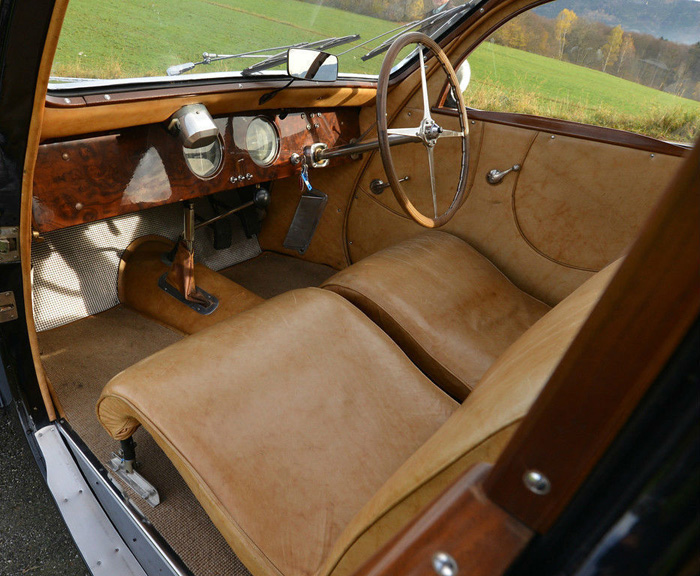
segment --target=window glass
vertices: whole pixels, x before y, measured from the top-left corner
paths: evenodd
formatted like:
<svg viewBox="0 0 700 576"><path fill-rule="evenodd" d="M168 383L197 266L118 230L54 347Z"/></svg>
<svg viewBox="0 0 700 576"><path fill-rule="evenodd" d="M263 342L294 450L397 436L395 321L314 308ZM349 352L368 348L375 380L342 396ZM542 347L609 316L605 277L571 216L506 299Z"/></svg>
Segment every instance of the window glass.
<svg viewBox="0 0 700 576"><path fill-rule="evenodd" d="M384 52L368 59L366 55L370 50L403 30L416 29L419 20L427 16L444 17L452 9L460 13L423 28L426 32L434 34L458 23L471 9L470 3L461 0L201 0L70 0L52 69L51 88L88 81L156 77L165 77L168 69L178 77L240 71L268 56L286 53L286 48L303 43L315 43L310 47L338 54L340 74L377 74L382 63ZM325 47L323 40L346 38L335 46ZM274 68L278 73L286 67L282 57ZM216 55L242 55L236 58L217 60ZM192 68L182 65L187 63L201 63ZM205 65L203 53L211 55Z"/></svg>
<svg viewBox="0 0 700 576"><path fill-rule="evenodd" d="M689 143L693 141L700 129L700 2L685 0L658 2L575 0L560 0L517 16L499 29L469 55L471 82L465 93L466 105L478 109L531 114L632 131L662 139Z"/></svg>

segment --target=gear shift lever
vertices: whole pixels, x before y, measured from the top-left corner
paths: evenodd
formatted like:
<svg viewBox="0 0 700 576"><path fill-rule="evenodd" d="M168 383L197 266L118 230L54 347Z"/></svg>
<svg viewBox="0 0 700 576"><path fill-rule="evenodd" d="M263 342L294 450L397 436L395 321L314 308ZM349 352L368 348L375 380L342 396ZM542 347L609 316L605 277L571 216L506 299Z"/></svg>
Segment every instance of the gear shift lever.
<svg viewBox="0 0 700 576"><path fill-rule="evenodd" d="M162 289L201 314L211 314L218 306L218 299L195 285L194 244L195 220L194 205L192 201L187 201L185 205L184 216L184 229L182 237L178 242L170 270L159 279L159 285Z"/></svg>

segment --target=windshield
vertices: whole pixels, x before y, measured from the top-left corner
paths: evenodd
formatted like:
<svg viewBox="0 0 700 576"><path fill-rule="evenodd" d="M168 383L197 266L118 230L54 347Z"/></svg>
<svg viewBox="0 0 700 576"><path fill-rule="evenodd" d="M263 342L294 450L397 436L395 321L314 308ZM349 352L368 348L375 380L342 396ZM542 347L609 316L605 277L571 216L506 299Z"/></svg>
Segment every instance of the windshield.
<svg viewBox="0 0 700 576"><path fill-rule="evenodd" d="M383 44L398 34L410 29L423 31L434 36L453 26L470 11L470 2L449 0L137 0L118 2L111 0L70 0L52 69L50 89L81 85L147 78L188 78L236 73L245 75L279 73L285 68L285 58L269 59L286 53L286 48L306 46L338 54L340 75L377 75L382 62Z"/></svg>

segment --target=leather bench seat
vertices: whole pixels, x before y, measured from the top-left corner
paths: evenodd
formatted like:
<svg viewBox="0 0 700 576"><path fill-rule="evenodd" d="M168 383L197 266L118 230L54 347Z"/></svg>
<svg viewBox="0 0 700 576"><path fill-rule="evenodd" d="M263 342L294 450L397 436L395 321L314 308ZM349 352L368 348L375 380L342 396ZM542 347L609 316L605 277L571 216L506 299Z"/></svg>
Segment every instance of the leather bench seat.
<svg viewBox="0 0 700 576"><path fill-rule="evenodd" d="M394 342L357 309L335 293L317 288L286 293L179 342L120 373L105 387L97 406L98 419L115 440L127 438L142 424L170 458L226 540L254 575L335 576L350 574L461 473L479 461L494 461L531 405L612 275L611 268L599 273L542 318L502 354L461 406L419 372Z"/></svg>
<svg viewBox="0 0 700 576"><path fill-rule="evenodd" d="M336 274L323 284L324 288L340 294L360 309L391 337L429 378L461 402L477 384L491 364L534 323L548 312L550 307L519 289L483 255L460 239L446 232L430 231L373 254Z"/></svg>

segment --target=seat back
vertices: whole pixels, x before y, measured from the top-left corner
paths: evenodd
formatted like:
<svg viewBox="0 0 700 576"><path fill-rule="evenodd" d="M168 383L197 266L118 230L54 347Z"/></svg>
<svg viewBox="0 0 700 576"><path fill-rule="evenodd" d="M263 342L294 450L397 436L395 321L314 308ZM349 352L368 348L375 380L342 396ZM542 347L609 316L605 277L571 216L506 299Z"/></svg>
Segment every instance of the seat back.
<svg viewBox="0 0 700 576"><path fill-rule="evenodd" d="M327 560L318 574L339 576L352 573L462 473L478 462L493 462L501 452L545 384L617 269L619 260L594 276L532 326L487 371L476 389L430 439L417 450L391 477L353 519L336 542Z"/></svg>

